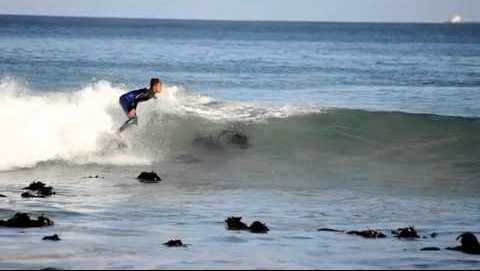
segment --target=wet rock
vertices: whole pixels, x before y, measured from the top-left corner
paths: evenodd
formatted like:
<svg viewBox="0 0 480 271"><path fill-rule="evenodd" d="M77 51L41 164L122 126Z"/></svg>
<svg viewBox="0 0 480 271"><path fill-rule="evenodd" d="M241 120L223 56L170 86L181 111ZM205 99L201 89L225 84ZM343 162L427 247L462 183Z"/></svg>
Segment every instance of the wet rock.
<svg viewBox="0 0 480 271"><path fill-rule="evenodd" d="M35 191L36 191L45 187L46 187L46 184L42 182L32 182L30 185L22 189L26 190Z"/></svg>
<svg viewBox="0 0 480 271"><path fill-rule="evenodd" d="M52 196L56 194L54 191L53 187L48 186L47 187L45 183L39 182L34 182L29 185L29 186L24 188L24 190L27 190L32 191L30 192L26 192L21 195L24 198L43 198ZM31 193L31 192L33 192L35 193Z"/></svg>
<svg viewBox="0 0 480 271"><path fill-rule="evenodd" d="M53 241L58 242L56 241L61 241L61 238L56 234L55 234L51 236L46 236L41 239L44 241Z"/></svg>
<svg viewBox="0 0 480 271"><path fill-rule="evenodd" d="M221 141L226 142L229 144L237 146L241 148L245 149L249 147L249 140L248 136L241 132L233 130L223 130L218 137L220 142Z"/></svg>
<svg viewBox="0 0 480 271"><path fill-rule="evenodd" d="M317 231L322 232L332 232L341 233L345 232L345 231L333 229L327 228L320 228L322 229L318 229Z"/></svg>
<svg viewBox="0 0 480 271"><path fill-rule="evenodd" d="M438 233L435 233L435 232L431 234L430 237L433 238L437 238L438 237Z"/></svg>
<svg viewBox="0 0 480 271"><path fill-rule="evenodd" d="M396 231L392 231L392 233L395 237L405 239L415 239L420 238L416 230L413 226L412 226L405 228L401 228Z"/></svg>
<svg viewBox="0 0 480 271"><path fill-rule="evenodd" d="M270 230L265 224L258 221L254 221L249 228L249 231L253 233L260 234L265 234L269 232Z"/></svg>
<svg viewBox="0 0 480 271"><path fill-rule="evenodd" d="M476 237L473 233L464 233L457 237L457 241L461 241L461 246L450 248L446 248L449 250L459 251L467 254L480 255L480 245L477 238Z"/></svg>
<svg viewBox="0 0 480 271"><path fill-rule="evenodd" d="M0 198L6 198L6 196L2 194L0 194Z"/></svg>
<svg viewBox="0 0 480 271"><path fill-rule="evenodd" d="M142 172L137 178L141 181L139 182L148 183L158 183L162 181L162 179L154 172Z"/></svg>
<svg viewBox="0 0 480 271"><path fill-rule="evenodd" d="M234 231L244 231L249 230L249 228L246 224L241 221L242 219L242 217L229 217L225 222L225 223L227 230Z"/></svg>
<svg viewBox="0 0 480 271"><path fill-rule="evenodd" d="M422 248L421 251L440 251L441 249L437 247L425 247L427 248Z"/></svg>
<svg viewBox="0 0 480 271"><path fill-rule="evenodd" d="M257 221L254 222L249 226L242 222L242 217L229 217L225 222L226 228L227 230L234 231L249 231L252 233L264 234L269 232L270 230L264 223Z"/></svg>
<svg viewBox="0 0 480 271"><path fill-rule="evenodd" d="M54 224L54 222L50 219L42 215L37 220L31 219L29 215L25 213L17 213L11 219L5 220L0 220L0 227L17 228L34 228L50 226Z"/></svg>
<svg viewBox="0 0 480 271"><path fill-rule="evenodd" d="M248 148L249 144L249 140L247 136L243 134L239 133L235 133L231 135L229 139L231 144L237 145L241 147L242 148Z"/></svg>
<svg viewBox="0 0 480 271"><path fill-rule="evenodd" d="M386 238L386 235L382 232L375 230L366 230L362 231L350 231L346 234L359 236L369 239L381 239Z"/></svg>
<svg viewBox="0 0 480 271"><path fill-rule="evenodd" d="M186 245L180 240L171 240L163 244L164 245L170 248L179 247L187 247L187 245Z"/></svg>

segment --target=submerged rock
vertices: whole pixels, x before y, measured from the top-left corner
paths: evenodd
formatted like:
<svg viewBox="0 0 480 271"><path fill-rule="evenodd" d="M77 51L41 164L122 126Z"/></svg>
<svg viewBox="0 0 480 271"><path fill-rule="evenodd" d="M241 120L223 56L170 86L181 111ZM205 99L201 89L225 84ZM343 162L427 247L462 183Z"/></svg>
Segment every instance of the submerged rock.
<svg viewBox="0 0 480 271"><path fill-rule="evenodd" d="M320 228L322 229L318 229L317 231L322 232L331 232L344 233L345 231L333 229L327 228Z"/></svg>
<svg viewBox="0 0 480 271"><path fill-rule="evenodd" d="M0 227L17 228L34 228L50 226L54 225L54 222L50 219L42 215L36 220L31 219L29 215L25 213L17 213L11 219L7 220L0 220Z"/></svg>
<svg viewBox="0 0 480 271"><path fill-rule="evenodd" d="M401 228L396 231L392 231L392 233L395 237L405 239L415 239L420 238L415 228L416 227L411 226L406 228Z"/></svg>
<svg viewBox="0 0 480 271"><path fill-rule="evenodd" d="M239 133L233 133L229 138L230 145L231 144L236 145L240 147L241 148L248 148L249 146L249 139L246 135Z"/></svg>
<svg viewBox="0 0 480 271"><path fill-rule="evenodd" d="M350 231L346 234L359 236L369 239L381 239L386 238L386 235L382 232L375 230L366 230L362 231Z"/></svg>
<svg viewBox="0 0 480 271"><path fill-rule="evenodd" d="M243 133L238 131L232 130L225 130L220 133L218 137L219 141L223 141L229 144L237 146L243 149L245 149L249 147L249 137Z"/></svg>
<svg viewBox="0 0 480 271"><path fill-rule="evenodd" d="M270 230L265 224L258 221L254 221L249 228L250 232L260 234L265 234L269 232Z"/></svg>
<svg viewBox="0 0 480 271"><path fill-rule="evenodd" d="M46 236L41 239L44 241L53 241L58 242L56 241L61 241L61 238L56 234L55 234L51 236Z"/></svg>
<svg viewBox="0 0 480 271"><path fill-rule="evenodd" d="M427 248L422 248L421 251L440 251L441 249L437 247L425 247Z"/></svg>
<svg viewBox="0 0 480 271"><path fill-rule="evenodd" d="M86 179L105 179L105 177L98 175L91 175L93 176L88 176L84 178Z"/></svg>
<svg viewBox="0 0 480 271"><path fill-rule="evenodd" d="M464 233L457 237L457 241L461 241L461 246L451 248L447 248L447 250L451 250L458 251L468 254L480 255L480 245L476 236L472 233Z"/></svg>
<svg viewBox="0 0 480 271"><path fill-rule="evenodd" d="M162 181L162 179L154 172L142 172L137 178L141 181L139 182L148 183L158 183Z"/></svg>
<svg viewBox="0 0 480 271"><path fill-rule="evenodd" d="M187 245L186 245L180 240L171 240L167 242L162 245L166 246L170 248L179 247L187 247Z"/></svg>
<svg viewBox="0 0 480 271"><path fill-rule="evenodd" d="M249 228L246 224L241 221L242 219L242 217L229 217L225 222L225 223L227 230L234 231L238 231L249 230Z"/></svg>
<svg viewBox="0 0 480 271"><path fill-rule="evenodd" d="M47 187L45 183L39 182L34 182L29 185L29 186L24 188L24 190L30 190L32 192L30 192L26 192L21 195L23 198L43 198L52 196L56 194L54 191L53 187L48 186ZM35 193L36 194L30 193L35 191Z"/></svg>

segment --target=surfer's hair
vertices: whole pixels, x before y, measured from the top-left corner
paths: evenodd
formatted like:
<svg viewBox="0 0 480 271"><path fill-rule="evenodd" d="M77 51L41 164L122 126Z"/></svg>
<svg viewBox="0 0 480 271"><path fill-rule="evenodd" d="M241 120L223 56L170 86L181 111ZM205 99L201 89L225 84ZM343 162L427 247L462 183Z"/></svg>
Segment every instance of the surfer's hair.
<svg viewBox="0 0 480 271"><path fill-rule="evenodd" d="M150 82L150 88L152 89L155 85L160 84L161 84L161 80L158 78L152 78Z"/></svg>

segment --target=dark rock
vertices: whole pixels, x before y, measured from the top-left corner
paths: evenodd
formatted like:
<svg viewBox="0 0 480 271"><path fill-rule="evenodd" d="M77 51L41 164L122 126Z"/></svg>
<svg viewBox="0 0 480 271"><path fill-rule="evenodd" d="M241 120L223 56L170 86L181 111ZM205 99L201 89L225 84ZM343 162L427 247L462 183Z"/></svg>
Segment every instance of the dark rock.
<svg viewBox="0 0 480 271"><path fill-rule="evenodd" d="M435 232L431 234L430 237L433 238L437 238L438 237L438 233L435 233Z"/></svg>
<svg viewBox="0 0 480 271"><path fill-rule="evenodd" d="M350 231L346 234L359 236L369 239L379 239L386 238L386 235L383 233L379 231L373 230L366 230L364 231Z"/></svg>
<svg viewBox="0 0 480 271"><path fill-rule="evenodd" d="M250 227L241 221L243 217L229 217L225 222L226 228L227 230L234 231L249 231L252 233L264 234L269 232L270 230L265 224L258 221L253 222Z"/></svg>
<svg viewBox="0 0 480 271"><path fill-rule="evenodd" d="M225 222L225 223L227 230L234 231L238 231L249 230L249 228L246 224L241 221L242 219L242 217L229 217Z"/></svg>
<svg viewBox="0 0 480 271"><path fill-rule="evenodd" d="M461 241L461 246L456 247L452 248L446 248L449 250L459 251L468 254L480 255L480 245L477 238L476 237L473 233L464 233L459 236L458 235L457 241Z"/></svg>
<svg viewBox="0 0 480 271"><path fill-rule="evenodd" d="M416 230L413 226L412 226L405 228L401 228L396 231L393 231L392 233L395 237L399 238L410 239L415 239L420 238Z"/></svg>
<svg viewBox="0 0 480 271"><path fill-rule="evenodd" d="M84 177L87 179L104 179L104 177L99 175L91 175L93 176Z"/></svg>
<svg viewBox="0 0 480 271"><path fill-rule="evenodd" d="M42 215L36 220L31 219L29 215L24 213L17 213L11 219L7 220L0 220L0 227L19 228L33 228L50 226L54 224L54 222L48 218Z"/></svg>
<svg viewBox="0 0 480 271"><path fill-rule="evenodd" d="M318 229L317 231L322 232L334 232L341 233L345 232L345 231L333 229L327 228L320 228L322 229Z"/></svg>
<svg viewBox="0 0 480 271"><path fill-rule="evenodd" d="M55 234L51 236L46 236L41 240L48 241L61 241L61 238L56 234Z"/></svg>
<svg viewBox="0 0 480 271"><path fill-rule="evenodd" d="M6 196L1 194L0 193L0 198L6 198Z"/></svg>
<svg viewBox="0 0 480 271"><path fill-rule="evenodd" d="M249 147L249 137L241 132L233 130L225 130L220 133L218 137L220 142L221 141L226 142L226 143L237 146L241 148L245 149Z"/></svg>
<svg viewBox="0 0 480 271"><path fill-rule="evenodd" d="M162 179L154 172L143 172L137 177L141 182L146 183L158 183L162 181Z"/></svg>
<svg viewBox="0 0 480 271"><path fill-rule="evenodd" d="M441 249L437 247L425 247L427 248L422 248L421 251L440 251Z"/></svg>
<svg viewBox="0 0 480 271"><path fill-rule="evenodd" d="M37 191L38 190L46 187L46 184L42 182L32 182L30 185L22 189L26 190L35 191Z"/></svg>
<svg viewBox="0 0 480 271"><path fill-rule="evenodd" d="M56 194L54 191L53 187L47 187L45 183L39 182L34 182L29 185L29 186L24 188L24 190L29 190L33 192L35 192L35 194L29 193L31 192L26 192L21 195L24 198L43 198L52 196Z"/></svg>
<svg viewBox="0 0 480 271"><path fill-rule="evenodd" d="M269 232L270 230L265 224L258 221L254 221L249 228L249 231L253 233L261 234L265 234Z"/></svg>
<svg viewBox="0 0 480 271"><path fill-rule="evenodd" d="M235 133L230 136L230 143L236 145L237 145L243 148L247 148L249 145L249 139L246 135L239 133Z"/></svg>
<svg viewBox="0 0 480 271"><path fill-rule="evenodd" d="M170 248L179 247L187 247L187 245L186 245L180 240L171 240L163 244L164 245Z"/></svg>

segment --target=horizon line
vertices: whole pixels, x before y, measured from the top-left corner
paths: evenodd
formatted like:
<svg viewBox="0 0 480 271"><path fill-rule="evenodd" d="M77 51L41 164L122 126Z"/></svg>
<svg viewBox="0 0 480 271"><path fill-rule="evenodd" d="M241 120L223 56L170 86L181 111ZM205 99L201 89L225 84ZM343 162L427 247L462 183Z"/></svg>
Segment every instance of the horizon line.
<svg viewBox="0 0 480 271"><path fill-rule="evenodd" d="M361 20L347 21L335 21L319 20L283 19L285 20L275 19L217 19L195 18L172 18L138 17L110 16L99 16L77 15L40 14L23 14L5 13L7 14L0 13L0 16L25 17L36 17L59 18L89 19L109 19L132 20L144 20L183 21L228 22L269 22L276 23L274 22L283 23L281 22L290 23L345 23L384 24L449 24L449 20L441 21L365 21ZM459 24L475 24L480 22L472 21L465 21Z"/></svg>

